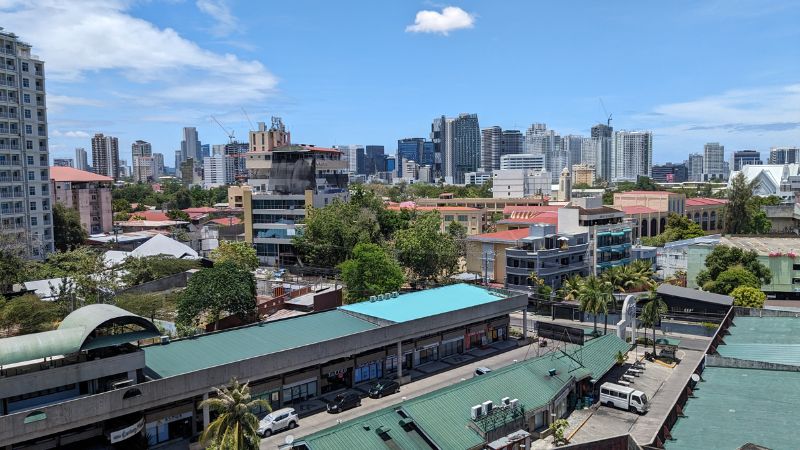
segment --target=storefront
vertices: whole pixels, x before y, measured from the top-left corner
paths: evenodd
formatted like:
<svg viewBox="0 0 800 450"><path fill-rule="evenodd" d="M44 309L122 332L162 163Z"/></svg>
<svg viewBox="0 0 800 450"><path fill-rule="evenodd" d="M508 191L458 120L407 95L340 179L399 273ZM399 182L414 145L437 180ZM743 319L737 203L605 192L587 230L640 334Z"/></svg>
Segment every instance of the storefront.
<svg viewBox="0 0 800 450"><path fill-rule="evenodd" d="M281 379L275 379L262 383L250 385L252 399L260 399L265 401L269 404L269 408L272 410L280 409L280 405ZM267 407L260 407L252 412L259 417L267 412Z"/></svg>
<svg viewBox="0 0 800 450"><path fill-rule="evenodd" d="M464 330L461 330L453 332L447 333L442 337L442 341L439 348L439 357L444 358L463 353L464 349L464 338L465 334Z"/></svg>
<svg viewBox="0 0 800 450"><path fill-rule="evenodd" d="M568 386L557 396L553 403L554 405L554 411L556 419L564 418L568 414L569 408L569 401L568 403L569 396L572 391Z"/></svg>
<svg viewBox="0 0 800 450"><path fill-rule="evenodd" d="M467 340L467 349L481 347L487 345L486 324L480 324L482 325L473 326L468 329Z"/></svg>
<svg viewBox="0 0 800 450"><path fill-rule="evenodd" d="M150 445L154 445L175 439L188 438L192 436L192 430L193 408L192 404L186 404L159 411L149 412L145 416L145 432Z"/></svg>
<svg viewBox="0 0 800 450"><path fill-rule="evenodd" d="M342 389L346 389L352 387L353 373L353 360L347 360L321 367L321 393L327 393Z"/></svg>
<svg viewBox="0 0 800 450"><path fill-rule="evenodd" d="M439 359L439 352L440 336L435 336L420 340L415 343L414 360L414 366L420 365L436 361Z"/></svg>
<svg viewBox="0 0 800 450"><path fill-rule="evenodd" d="M404 372L411 369L414 364L414 353L415 347L413 342L407 343L402 343L402 367Z"/></svg>
<svg viewBox="0 0 800 450"><path fill-rule="evenodd" d="M356 367L354 371L354 382L355 384L367 382L378 379L383 377L384 371L384 360L386 356L386 350L380 350L356 358Z"/></svg>
<svg viewBox="0 0 800 450"><path fill-rule="evenodd" d="M298 402L304 401L317 396L318 380L318 373L317 369L313 369L285 377L282 392L282 404L285 406Z"/></svg>
<svg viewBox="0 0 800 450"><path fill-rule="evenodd" d="M508 318L502 318L494 321L490 323L488 338L490 343L506 340L508 335Z"/></svg>

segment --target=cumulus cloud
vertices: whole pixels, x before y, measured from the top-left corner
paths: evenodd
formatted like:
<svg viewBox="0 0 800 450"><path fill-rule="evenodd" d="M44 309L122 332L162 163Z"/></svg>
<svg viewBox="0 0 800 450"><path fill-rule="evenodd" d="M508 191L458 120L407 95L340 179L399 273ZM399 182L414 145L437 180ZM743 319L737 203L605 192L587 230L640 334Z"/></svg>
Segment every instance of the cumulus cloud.
<svg viewBox="0 0 800 450"><path fill-rule="evenodd" d="M53 130L50 132L50 136L55 137L78 138L89 138L90 134L84 131L77 130L71 131L73 130L67 131Z"/></svg>
<svg viewBox="0 0 800 450"><path fill-rule="evenodd" d="M415 23L406 27L405 31L417 33L438 33L447 36L450 31L461 29L473 28L475 20L475 16L458 7L448 6L443 8L441 12L437 11L425 10L420 11L416 14Z"/></svg>
<svg viewBox="0 0 800 450"><path fill-rule="evenodd" d="M57 82L81 82L87 75L105 71L114 71L134 84L147 86L143 95L152 99L180 100L200 104L238 104L244 101L262 100L272 93L278 81L258 60L244 60L233 54L212 52L181 36L175 29L159 27L152 23L129 14L130 2L122 0L83 0L79 2L63 2L55 0L38 0L27 2L0 2L0 12L3 16L3 27L21 34L21 38L33 44L35 53L40 54L45 61L48 78ZM220 5L224 3L200 0L198 3Z"/></svg>
<svg viewBox="0 0 800 450"><path fill-rule="evenodd" d="M197 0L196 5L199 10L210 17L215 21L215 25L213 31L217 36L224 36L233 32L237 26L237 19L232 13L229 6L225 0Z"/></svg>

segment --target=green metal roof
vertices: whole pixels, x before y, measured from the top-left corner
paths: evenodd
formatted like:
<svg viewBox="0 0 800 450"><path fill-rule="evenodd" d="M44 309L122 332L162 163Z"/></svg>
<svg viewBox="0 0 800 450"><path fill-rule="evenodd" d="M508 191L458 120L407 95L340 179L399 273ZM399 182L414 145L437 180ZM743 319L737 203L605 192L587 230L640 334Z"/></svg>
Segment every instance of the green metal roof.
<svg viewBox="0 0 800 450"><path fill-rule="evenodd" d="M581 379L587 376L600 377L613 366L617 351L626 351L631 347L615 335L607 335L589 341L582 349L571 351L569 357L561 352L517 363L404 402L400 405L405 413L441 448L465 449L482 444L483 440L477 433L466 427L470 419L470 407L488 400L498 403L502 397L518 398L522 406L529 411L546 405L568 384L571 377ZM383 448L383 442L369 440L374 438L363 430L363 424L378 426L384 425L394 429L399 429L398 421L403 417L393 407L383 409L361 418L352 420L309 436L304 439L312 450L343 450L357 448ZM399 449L429 448L417 446L417 441L407 443L396 439ZM556 369L556 375L551 377L549 373L550 369Z"/></svg>
<svg viewBox="0 0 800 450"><path fill-rule="evenodd" d="M665 449L709 449L714 448L737 449L748 442L774 449L798 449L797 424L797 406L800 402L800 372L708 367L703 372L704 382L699 383L695 393L696 398L690 398L683 410L687 417L679 419L671 431L674 440L665 442Z"/></svg>
<svg viewBox="0 0 800 450"><path fill-rule="evenodd" d="M721 356L741 359L800 366L800 319L793 317L754 317L740 316L734 318L733 326L729 328L730 335L722 337L726 345L720 345L717 350Z"/></svg>
<svg viewBox="0 0 800 450"><path fill-rule="evenodd" d="M79 351L121 344L160 335L157 327L146 319L112 305L104 304L92 304L78 309L67 315L56 330L0 339L0 365L4 365L75 353ZM107 324L134 325L141 327L141 331L126 332L113 335L92 336L96 329Z"/></svg>
<svg viewBox="0 0 800 450"><path fill-rule="evenodd" d="M405 419L393 408L386 408L361 417L357 420L352 420L314 434L312 438L303 440L309 443L313 450L333 450L372 449L376 450L393 448L375 431L380 427L385 427L389 429L387 434L393 444L404 450L430 450L430 447L415 430L406 431L399 423Z"/></svg>
<svg viewBox="0 0 800 450"><path fill-rule="evenodd" d="M152 377L163 378L208 368L328 340L376 328L376 325L350 315L341 311L335 310L278 321L262 323L246 327L202 335L197 337L173 341L169 344L144 347L147 372Z"/></svg>

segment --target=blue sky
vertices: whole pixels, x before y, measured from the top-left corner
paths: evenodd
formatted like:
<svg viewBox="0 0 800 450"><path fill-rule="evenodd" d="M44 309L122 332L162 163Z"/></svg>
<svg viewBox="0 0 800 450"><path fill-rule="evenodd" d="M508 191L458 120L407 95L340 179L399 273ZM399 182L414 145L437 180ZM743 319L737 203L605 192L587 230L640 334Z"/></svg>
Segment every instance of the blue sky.
<svg viewBox="0 0 800 450"><path fill-rule="evenodd" d="M563 134L587 134L593 124L606 119L599 98L613 115L614 129L653 129L656 161L680 161L709 141L723 142L727 152L750 147L767 153L770 146L800 144L800 3L726 0L701 2L575 1L464 1L444 3L401 0L360 1L128 0L34 1L0 0L0 25L33 45L46 64L52 156L72 158L74 146L90 147L89 136L97 131L120 137L121 157L129 159L131 141L145 139L172 164L183 126L196 126L204 143L226 143L227 137L210 118L212 114L244 140L250 127L241 108L256 122L282 115L296 142L328 146L338 144L382 144L393 154L398 137L426 136L434 116L478 112L481 125L523 129L533 122L544 122Z"/></svg>

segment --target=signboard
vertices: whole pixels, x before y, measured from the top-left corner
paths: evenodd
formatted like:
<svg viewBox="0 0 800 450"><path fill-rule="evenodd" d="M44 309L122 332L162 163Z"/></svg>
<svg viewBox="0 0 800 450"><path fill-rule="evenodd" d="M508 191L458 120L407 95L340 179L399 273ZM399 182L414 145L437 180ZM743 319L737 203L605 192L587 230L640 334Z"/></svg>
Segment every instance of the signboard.
<svg viewBox="0 0 800 450"><path fill-rule="evenodd" d="M143 417L134 424L130 426L114 432L110 433L109 438L112 444L123 441L128 438L141 432L144 427L145 422Z"/></svg>
<svg viewBox="0 0 800 450"><path fill-rule="evenodd" d="M536 321L536 327L537 335L543 338L567 342L579 345L583 345L584 341L584 333L583 329L564 326L548 322Z"/></svg>

